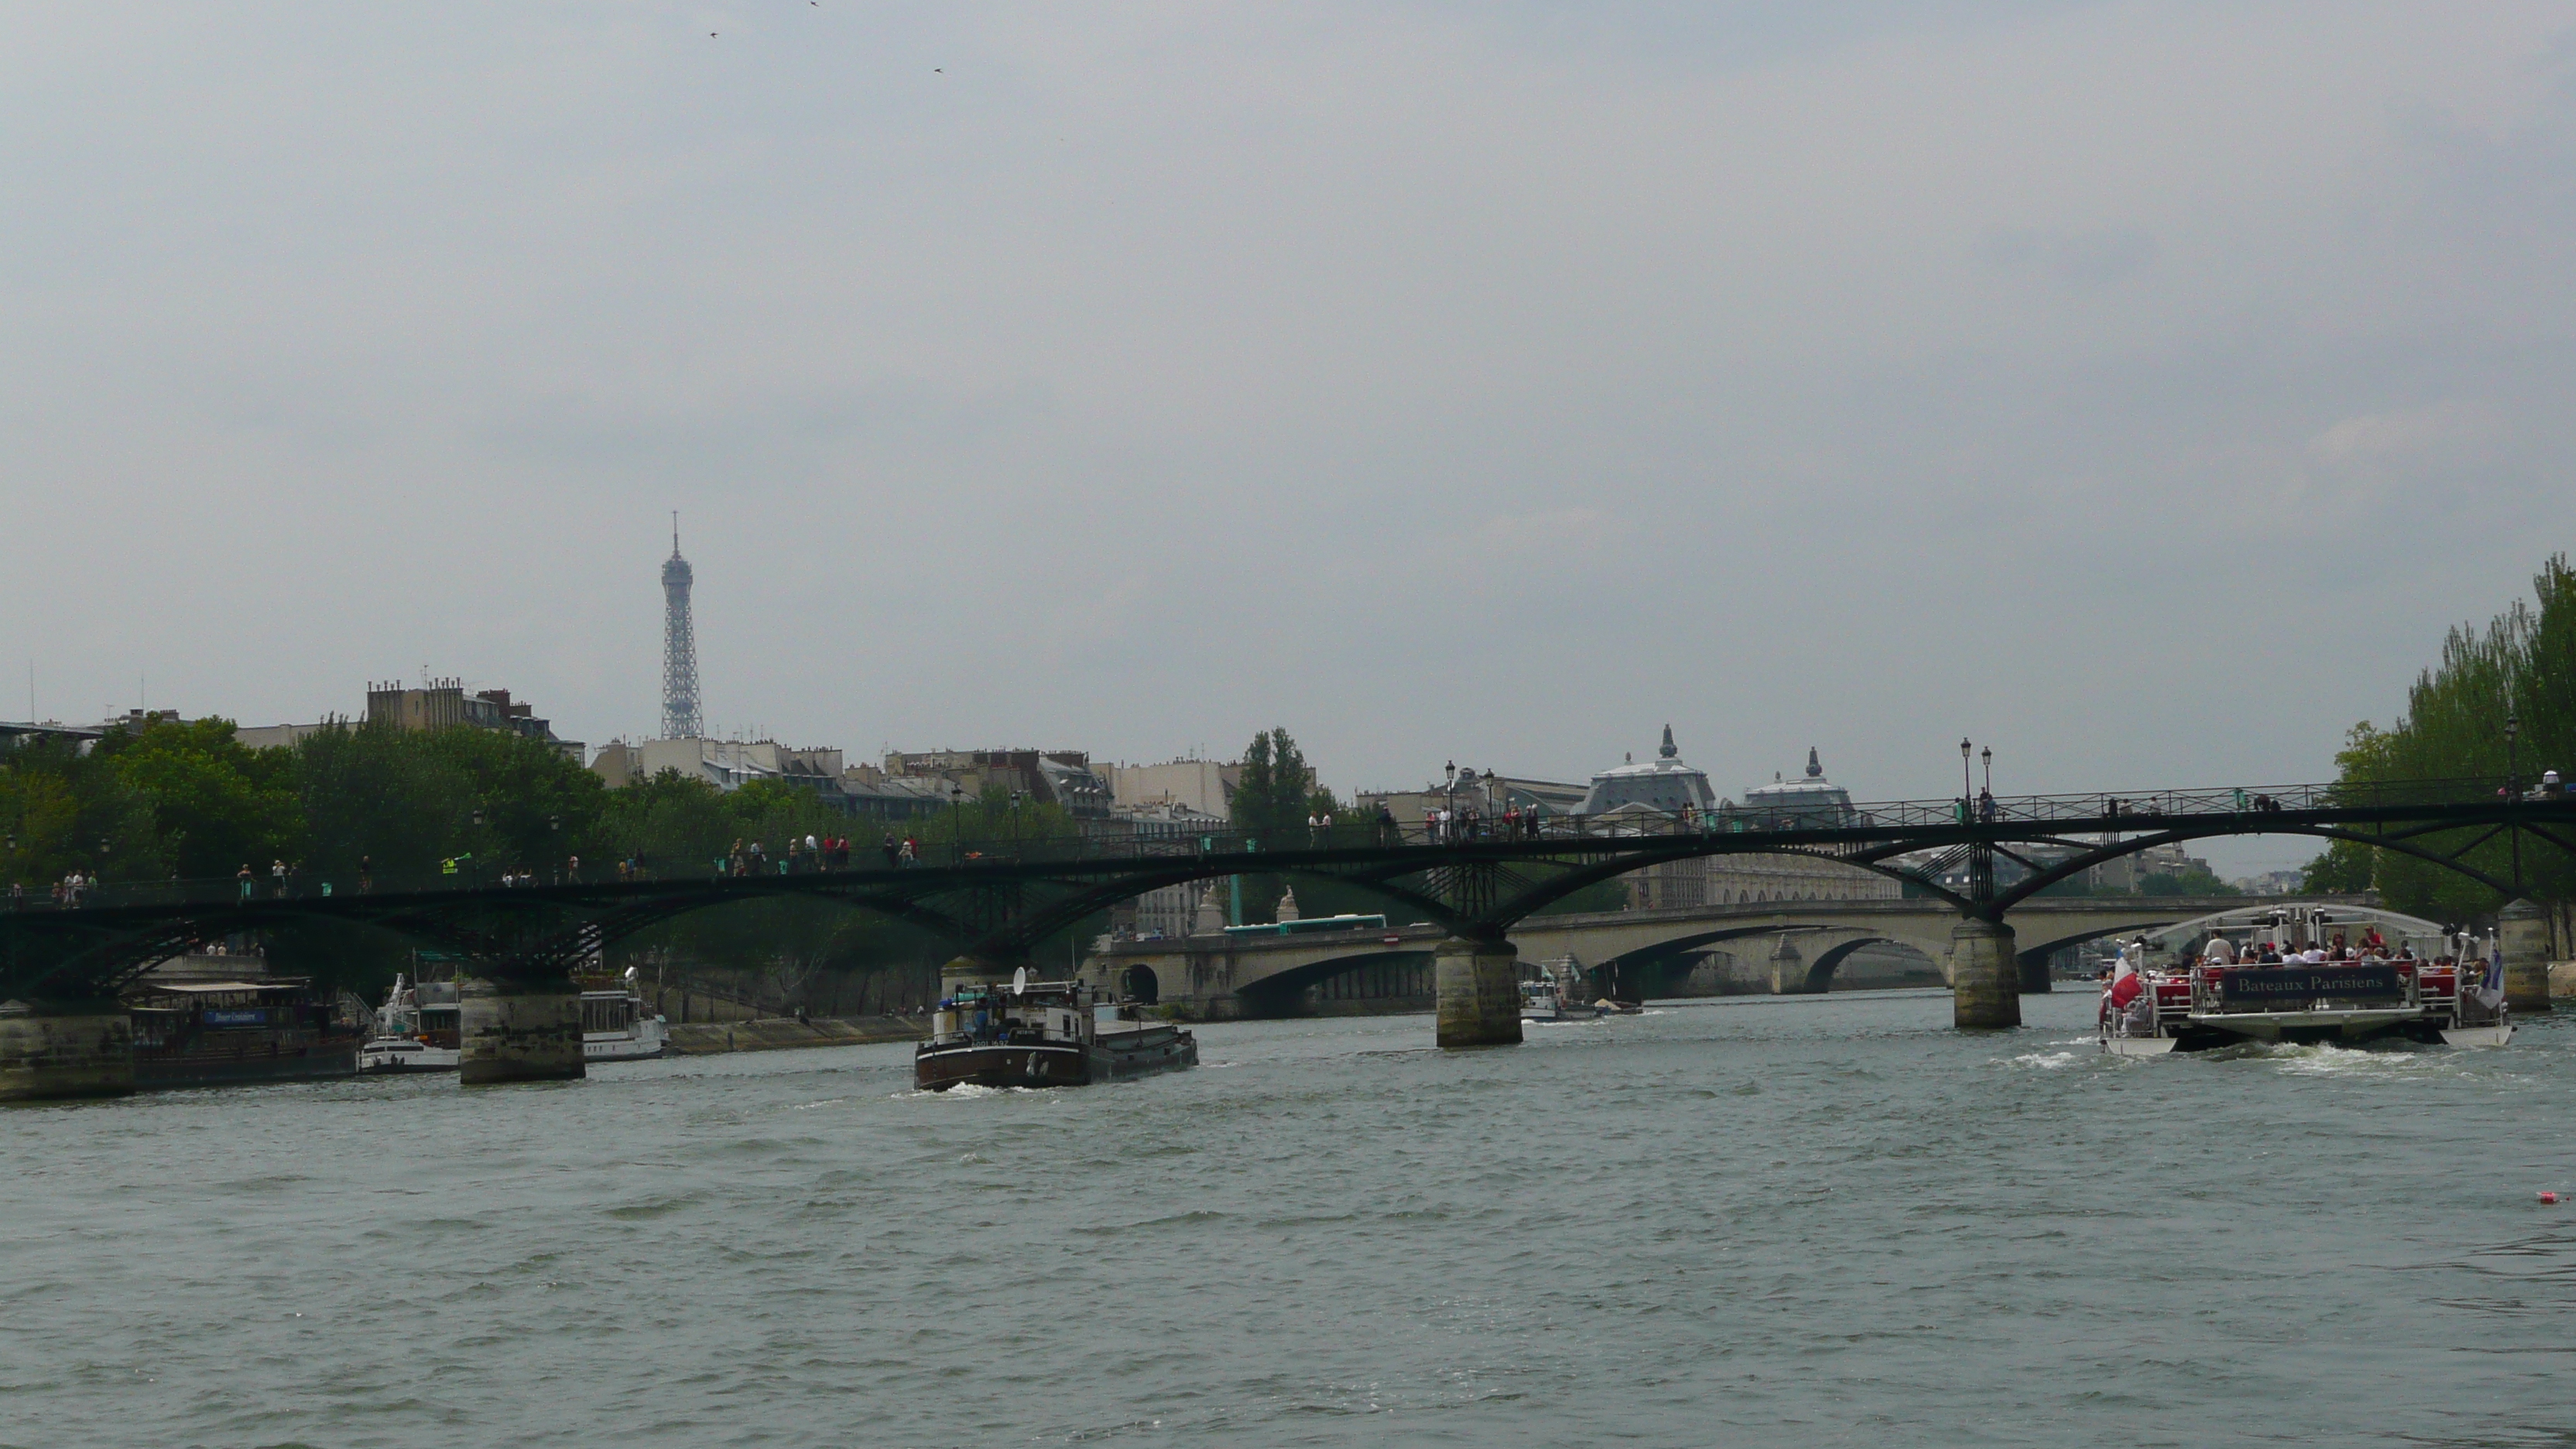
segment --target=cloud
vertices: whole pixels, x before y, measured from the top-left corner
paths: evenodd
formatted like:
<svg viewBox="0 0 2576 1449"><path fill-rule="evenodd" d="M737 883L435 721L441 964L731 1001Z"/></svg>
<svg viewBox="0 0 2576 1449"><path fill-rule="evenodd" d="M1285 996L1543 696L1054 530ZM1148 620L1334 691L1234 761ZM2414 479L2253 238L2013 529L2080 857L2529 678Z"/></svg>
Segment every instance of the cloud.
<svg viewBox="0 0 2576 1449"><path fill-rule="evenodd" d="M1616 520L1596 508L1572 507L1517 515L1496 516L1488 520L1477 532L1483 547L1494 553L1520 558L1565 557L1586 553L1617 531Z"/></svg>
<svg viewBox="0 0 2576 1449"><path fill-rule="evenodd" d="M2414 408L2350 416L2315 434L2306 445L2311 456L2322 462L2341 465L2360 464L2409 455L2481 448L2503 433L2503 412L2490 402L2453 399Z"/></svg>
<svg viewBox="0 0 2576 1449"><path fill-rule="evenodd" d="M1981 238L1975 250L1980 260L1997 271L2041 275L2073 288L2107 287L2147 270L2155 261L2158 249L2153 236L2138 228L2111 228L2055 233L2026 230L1999 231Z"/></svg>
<svg viewBox="0 0 2576 1449"><path fill-rule="evenodd" d="M590 740L651 727L668 509L684 512L710 708L811 742L1059 745L1136 758L1288 723L1336 784L1407 779L1452 754L1576 778L1671 719L1707 769L1757 779L1813 742L1868 794L1944 790L1943 740L2009 730L2023 788L2320 773L2351 719L2384 716L2451 620L2491 614L2546 540L2576 532L2576 290L2576 115L2563 2L2154 7L2067 0L1503 4L736 5L642 3L215 6L30 7L0 52L1 619L59 715L164 701L268 723L354 709L365 679L423 666L509 686ZM2377 571L2236 570L2221 589L2189 584L2246 526L2250 499L2365 557L2393 536L2456 564L2389 590ZM2136 690L2141 660L2182 679L2257 675L2288 657L2320 683L2214 730L2192 691ZM1484 691L1391 688L1428 640L1445 669L1543 690L1548 709L1500 709ZM2173 588L2031 587L2034 568L2131 572L2143 560ZM1453 554L1525 563L1460 580Z"/></svg>

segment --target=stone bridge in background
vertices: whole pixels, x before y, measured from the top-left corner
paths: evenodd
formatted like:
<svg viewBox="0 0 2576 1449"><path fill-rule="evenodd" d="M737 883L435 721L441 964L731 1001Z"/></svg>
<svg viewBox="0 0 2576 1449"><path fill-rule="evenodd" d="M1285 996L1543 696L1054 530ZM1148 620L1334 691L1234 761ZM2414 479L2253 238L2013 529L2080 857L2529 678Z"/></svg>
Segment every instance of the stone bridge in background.
<svg viewBox="0 0 2576 1449"><path fill-rule="evenodd" d="M1525 967L1571 956L1603 987L1634 995L1818 993L1829 990L1839 968L1862 947L1886 942L1921 953L1949 980L1956 910L1929 898L1776 902L1526 917L1508 937ZM1448 930L1427 922L1386 928L1300 935L1219 934L1114 943L1084 960L1083 979L1209 1018L1283 1016L1317 1011L1426 1008L1434 996L1433 955ZM2160 927L2248 904L2244 897L2139 897L2031 898L2013 910L2023 990L2047 991L2049 958L2068 946ZM1701 955L1727 950L1737 961L1725 980L1692 969Z"/></svg>

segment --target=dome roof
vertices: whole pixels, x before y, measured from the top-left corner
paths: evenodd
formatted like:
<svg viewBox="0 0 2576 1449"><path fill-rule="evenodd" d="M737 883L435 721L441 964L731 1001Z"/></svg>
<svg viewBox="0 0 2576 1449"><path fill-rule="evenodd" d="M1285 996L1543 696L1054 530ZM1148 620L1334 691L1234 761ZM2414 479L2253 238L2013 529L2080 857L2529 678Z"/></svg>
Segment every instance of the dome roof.
<svg viewBox="0 0 2576 1449"><path fill-rule="evenodd" d="M1748 815L1785 817L1800 823L1823 825L1848 824L1853 814L1849 791L1826 780L1817 750L1811 746L1806 772L1802 779L1751 787L1744 792L1743 807Z"/></svg>
<svg viewBox="0 0 2576 1449"><path fill-rule="evenodd" d="M1681 761L1668 724L1655 759L1641 763L1630 761L1594 774L1580 812L1593 816L1629 806L1676 812L1686 807L1710 810L1717 802L1705 773Z"/></svg>

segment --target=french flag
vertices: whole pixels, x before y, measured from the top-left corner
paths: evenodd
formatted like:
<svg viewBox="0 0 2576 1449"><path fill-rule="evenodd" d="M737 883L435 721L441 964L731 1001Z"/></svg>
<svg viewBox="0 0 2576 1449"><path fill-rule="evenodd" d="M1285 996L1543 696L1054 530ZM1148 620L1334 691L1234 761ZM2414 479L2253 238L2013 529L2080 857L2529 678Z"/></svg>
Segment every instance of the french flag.
<svg viewBox="0 0 2576 1449"><path fill-rule="evenodd" d="M2484 974L2475 993L2478 1000L2489 1009L2495 1009L2503 1001L2505 967L2504 956L2499 942L2491 936L2487 944L2487 956Z"/></svg>

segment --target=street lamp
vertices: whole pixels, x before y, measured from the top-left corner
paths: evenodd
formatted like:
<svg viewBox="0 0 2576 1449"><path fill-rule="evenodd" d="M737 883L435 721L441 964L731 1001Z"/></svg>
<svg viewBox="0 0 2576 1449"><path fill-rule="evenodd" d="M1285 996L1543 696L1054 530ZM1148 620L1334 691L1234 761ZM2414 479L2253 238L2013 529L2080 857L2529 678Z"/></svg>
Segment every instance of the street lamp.
<svg viewBox="0 0 2576 1449"><path fill-rule="evenodd" d="M2517 814L2521 795L2518 776L2518 707L2509 701L2505 730L2508 753L2507 801L2509 814ZM2522 870L2519 845L2519 830L2508 825L2515 896L2518 900L2522 894Z"/></svg>
<svg viewBox="0 0 2576 1449"><path fill-rule="evenodd" d="M1993 752L1990 746L1982 748L1980 753L1984 771L1985 790L1991 794L1991 771Z"/></svg>
<svg viewBox="0 0 2576 1449"><path fill-rule="evenodd" d="M1964 736L1958 745L1962 756L1963 802L1971 798L1973 794L1970 766L1972 742Z"/></svg>

